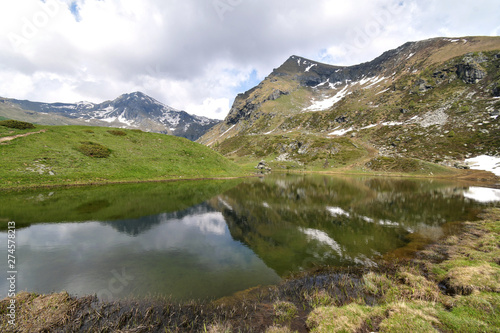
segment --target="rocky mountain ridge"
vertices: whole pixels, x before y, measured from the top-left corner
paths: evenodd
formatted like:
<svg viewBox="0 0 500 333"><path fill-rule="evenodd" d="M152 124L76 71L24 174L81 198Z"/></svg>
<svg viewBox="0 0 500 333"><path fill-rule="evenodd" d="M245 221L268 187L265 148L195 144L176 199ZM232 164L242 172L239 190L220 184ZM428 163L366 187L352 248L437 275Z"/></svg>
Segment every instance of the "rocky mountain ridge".
<svg viewBox="0 0 500 333"><path fill-rule="evenodd" d="M59 124L73 124L128 128L132 128L184 137L194 141L212 127L221 121L189 114L184 111L178 110L164 104L140 92L133 93L123 94L114 100L96 104L90 102L68 103L43 103L12 99L0 98L0 115L17 119L11 115L14 113L23 120L52 125ZM35 118L29 120L30 115ZM6 112L14 109L14 112Z"/></svg>
<svg viewBox="0 0 500 333"><path fill-rule="evenodd" d="M353 143L359 147L364 157L406 157L444 164L482 154L500 155L500 126L498 120L500 105L500 37L462 37L458 38L437 38L416 42L409 42L393 50L387 51L372 61L353 66L336 66L324 64L293 55L254 88L237 96L229 114L224 121L213 128L199 140L229 157L262 159L321 165L335 165L336 156ZM247 147L254 141L260 142L253 151Z"/></svg>

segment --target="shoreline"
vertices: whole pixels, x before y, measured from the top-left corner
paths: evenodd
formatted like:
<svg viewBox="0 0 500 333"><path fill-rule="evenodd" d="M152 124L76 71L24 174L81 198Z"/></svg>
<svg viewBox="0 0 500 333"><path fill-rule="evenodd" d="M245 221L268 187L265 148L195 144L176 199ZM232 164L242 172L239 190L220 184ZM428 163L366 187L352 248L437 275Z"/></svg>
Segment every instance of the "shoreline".
<svg viewBox="0 0 500 333"><path fill-rule="evenodd" d="M408 178L415 179L437 179L454 181L469 184L480 184L494 188L500 188L500 177L488 171L478 170L457 170L457 172L450 172L449 174L427 175L423 175L407 173L385 173L365 171L359 171L352 169L342 169L330 171L287 170L281 170L277 169L272 171L272 173L312 174L323 175L342 175L355 176L378 177ZM40 189L63 188L73 187L96 186L124 184L159 183L182 181L217 180L225 180L251 178L265 176L254 172L255 173L239 176L217 177L203 177L183 178L183 175L178 178L161 179L129 180L103 181L76 182L64 184L36 184L5 187L0 187L0 192L17 191Z"/></svg>
<svg viewBox="0 0 500 333"><path fill-rule="evenodd" d="M67 188L93 186L118 185L123 184L132 184L155 183L165 183L185 181L217 180L223 180L242 179L256 177L251 175L245 176L216 177L179 178L163 179L139 180L133 180L113 181L93 182L95 181L78 183L58 184L53 184L21 185L23 186L0 188L0 192L19 191L29 190L44 189L63 188Z"/></svg>
<svg viewBox="0 0 500 333"><path fill-rule="evenodd" d="M310 174L329 175L338 175L384 177L420 179L434 179L447 180L475 184L484 184L496 188L500 188L500 176L497 176L491 172L482 170L457 170L457 172L451 172L447 174L426 175L422 174L400 173L395 172L393 173L388 172L383 173L372 171L359 171L352 169L347 169L345 170L332 171L284 170L273 170L273 172L280 173Z"/></svg>
<svg viewBox="0 0 500 333"><path fill-rule="evenodd" d="M101 304L95 296L75 298L64 292L47 295L39 295L23 292L16 295L19 306L19 332L31 332L44 329L66 329L72 331L103 330L121 330L125 332L183 332L306 332L310 330L318 332L334 332L340 329L349 332L398 331L404 328L415 330L426 328L450 332L458 332L466 330L493 331L499 327L500 319L496 315L500 309L500 247L500 208L489 208L479 215L480 221L464 222L461 231L457 234L448 235L415 252L410 259L392 258L382 258L378 267L322 268L292 276L275 286L257 287L211 302L199 302L177 303L167 299L126 300ZM5 313L9 299L0 300L0 313ZM1 328L11 332L2 318Z"/></svg>

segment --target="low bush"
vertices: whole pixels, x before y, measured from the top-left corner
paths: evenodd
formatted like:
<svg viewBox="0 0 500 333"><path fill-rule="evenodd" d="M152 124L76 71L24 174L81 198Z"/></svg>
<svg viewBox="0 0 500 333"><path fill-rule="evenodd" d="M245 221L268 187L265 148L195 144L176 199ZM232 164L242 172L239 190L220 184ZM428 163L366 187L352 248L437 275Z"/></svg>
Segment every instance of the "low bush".
<svg viewBox="0 0 500 333"><path fill-rule="evenodd" d="M110 149L100 144L92 142L82 142L80 146L77 147L77 150L87 156L97 158L105 158L109 157L111 153Z"/></svg>
<svg viewBox="0 0 500 333"><path fill-rule="evenodd" d="M13 120L2 120L4 121L0 121L0 126L2 126L10 128L18 129L22 130L27 129L33 129L36 127L31 123L21 121Z"/></svg>
<svg viewBox="0 0 500 333"><path fill-rule="evenodd" d="M108 130L107 132L113 135L118 136L126 136L127 134L126 132L119 130Z"/></svg>

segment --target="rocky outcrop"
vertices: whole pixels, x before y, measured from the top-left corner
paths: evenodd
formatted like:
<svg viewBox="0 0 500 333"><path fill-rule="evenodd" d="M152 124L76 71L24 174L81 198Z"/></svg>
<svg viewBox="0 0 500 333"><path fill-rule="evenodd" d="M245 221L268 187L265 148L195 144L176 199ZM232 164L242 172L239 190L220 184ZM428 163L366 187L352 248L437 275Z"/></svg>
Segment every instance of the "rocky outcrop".
<svg viewBox="0 0 500 333"><path fill-rule="evenodd" d="M417 88L419 92L423 92L422 93L433 88L433 86L428 83L427 80L423 79L418 79L415 84L415 88Z"/></svg>
<svg viewBox="0 0 500 333"><path fill-rule="evenodd" d="M233 125L237 123L241 120L249 119L249 118L254 112L260 108L261 104L252 100L247 100L245 104L245 100L241 99L238 102L238 96L225 120L226 125Z"/></svg>
<svg viewBox="0 0 500 333"><path fill-rule="evenodd" d="M488 58L481 52L477 54L470 53L464 56L463 63L456 65L456 72L459 78L463 80L465 83L472 84L478 83L481 80L486 77L486 71L482 68L480 64L488 61Z"/></svg>
<svg viewBox="0 0 500 333"><path fill-rule="evenodd" d="M493 88L492 93L493 96L496 97L500 97L500 84L497 85L497 86Z"/></svg>
<svg viewBox="0 0 500 333"><path fill-rule="evenodd" d="M272 94L269 96L267 100L275 100L282 96L283 95L288 95L289 93L289 92L278 90L280 89L275 89Z"/></svg>
<svg viewBox="0 0 500 333"><path fill-rule="evenodd" d="M486 72L482 69L480 65L476 63L464 63L466 64L461 64L457 65L457 73L458 77L464 81L465 83L472 84L478 83L481 80L486 77Z"/></svg>

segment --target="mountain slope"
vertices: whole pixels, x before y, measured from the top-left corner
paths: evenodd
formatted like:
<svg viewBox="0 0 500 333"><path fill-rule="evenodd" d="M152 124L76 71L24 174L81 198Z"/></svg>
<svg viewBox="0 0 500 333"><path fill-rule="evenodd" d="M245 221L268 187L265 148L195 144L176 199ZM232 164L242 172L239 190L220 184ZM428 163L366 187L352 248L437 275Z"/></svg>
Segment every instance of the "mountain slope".
<svg viewBox="0 0 500 333"><path fill-rule="evenodd" d="M48 125L89 125L128 128L132 128L184 137L194 141L220 121L192 115L165 105L150 97L140 92L125 94L112 101L108 101L98 104L88 102L70 103L43 103L20 100L0 98L0 115L14 119Z"/></svg>
<svg viewBox="0 0 500 333"><path fill-rule="evenodd" d="M121 130L102 127L76 126L47 126L37 125L35 129L17 130L0 125L0 138L10 138L10 140L0 143L0 189L23 186L63 185L161 180L224 177L229 177L243 175L239 167L219 154L204 146L180 137L125 129ZM17 135L25 135L14 138Z"/></svg>
<svg viewBox="0 0 500 333"><path fill-rule="evenodd" d="M254 88L237 96L230 112L223 122L215 126L199 140L226 155L238 159L256 159L263 158L277 162L285 161L325 168L338 165L337 155L350 145L341 145L338 141L342 138L360 150L360 157L354 157L345 164L354 163L356 159L368 159L360 167L365 168L373 165L369 160L378 157L410 157L447 165L481 154L498 155L500 145L498 116L500 107L500 37L465 37L461 38L438 38L405 44L396 49L388 51L370 62L346 67L327 65L296 56L292 56ZM237 142L260 141L258 150L238 149Z"/></svg>

